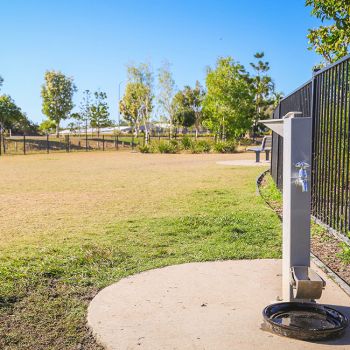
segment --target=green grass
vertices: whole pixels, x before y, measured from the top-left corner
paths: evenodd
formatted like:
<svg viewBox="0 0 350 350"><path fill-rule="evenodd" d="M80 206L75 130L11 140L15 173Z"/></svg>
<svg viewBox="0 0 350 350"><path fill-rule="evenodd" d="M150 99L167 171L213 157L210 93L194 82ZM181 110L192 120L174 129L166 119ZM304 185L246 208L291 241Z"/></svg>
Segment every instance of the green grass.
<svg viewBox="0 0 350 350"><path fill-rule="evenodd" d="M0 349L99 349L86 329L86 311L90 300L100 289L126 276L152 268L195 261L232 259L279 258L281 253L280 223L276 216L255 193L255 180L260 170L255 168L219 167L212 161L198 165L193 175L187 170L191 163L183 164L187 159L177 155L179 162L170 169L167 161L151 173L146 164L143 168L146 178L157 183L159 175L164 171L174 172L174 179L183 181L183 187L174 187L168 196L154 185L154 191L158 191L159 199L147 204L146 210L139 196L134 194L125 205L139 205L141 210L137 213L131 212L121 216L112 216L102 220L96 212L96 227L88 225L71 233L43 236L39 239L35 234L27 239L17 238L10 244L2 246L0 260ZM36 158L36 168L48 164ZM153 162L155 157L173 157L151 155L148 162ZM61 160L69 155L52 156ZM79 186L79 181L75 178L74 187ZM129 166L135 171L135 165L132 161ZM113 157L109 154L100 157Z"/></svg>

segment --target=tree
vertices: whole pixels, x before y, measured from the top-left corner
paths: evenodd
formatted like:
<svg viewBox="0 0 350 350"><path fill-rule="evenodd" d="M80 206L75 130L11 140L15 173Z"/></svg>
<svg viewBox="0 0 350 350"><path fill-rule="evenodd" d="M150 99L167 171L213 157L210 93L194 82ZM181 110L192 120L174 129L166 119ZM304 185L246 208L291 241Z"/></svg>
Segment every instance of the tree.
<svg viewBox="0 0 350 350"><path fill-rule="evenodd" d="M181 90L177 92L173 98L172 103L173 118L174 125L181 125L184 127L190 127L194 125L195 121L195 114L193 110L189 107L188 101L184 93L184 90Z"/></svg>
<svg viewBox="0 0 350 350"><path fill-rule="evenodd" d="M2 130L8 129L12 129L13 125L20 122L24 118L23 114L21 110L15 103L10 96L6 95L1 95L0 98L0 133L4 131Z"/></svg>
<svg viewBox="0 0 350 350"><path fill-rule="evenodd" d="M242 65L234 61L232 57L218 58L215 69L208 68L206 79L206 88L207 92L203 102L203 124L213 131L221 135L223 141L227 137L232 138L236 138L251 128L254 110L253 105L254 97L251 90L251 86L248 74Z"/></svg>
<svg viewBox="0 0 350 350"><path fill-rule="evenodd" d="M137 66L133 65L128 65L128 81L123 98L119 103L120 112L135 130L137 136L141 124L143 124L146 132L146 140L148 140L148 123L153 107L153 73L149 64L142 63Z"/></svg>
<svg viewBox="0 0 350 350"><path fill-rule="evenodd" d="M74 106L72 98L76 88L73 82L73 79L66 76L60 72L52 71L47 71L45 74L45 83L42 87L41 94L43 100L42 109L43 113L51 120L56 122L56 130L57 138L59 135L59 128L61 120L67 119L70 113Z"/></svg>
<svg viewBox="0 0 350 350"><path fill-rule="evenodd" d="M97 128L97 133L99 137L100 134L100 128L105 127L111 126L113 124L111 120L109 118L109 109L106 99L107 101L107 96L105 92L98 91L94 93L94 97L95 99L90 108L91 118L91 126L95 128Z"/></svg>
<svg viewBox="0 0 350 350"><path fill-rule="evenodd" d="M56 128L56 122L49 119L45 119L47 120L43 120L39 126L39 130L44 133L47 134L54 132Z"/></svg>
<svg viewBox="0 0 350 350"><path fill-rule="evenodd" d="M350 4L348 0L306 0L305 4L312 7L311 15L312 14L323 22L334 22L328 25L322 25L318 28L314 29L309 29L308 37L310 46L309 49L314 49L317 53L321 55L328 64L334 62L348 54L350 41Z"/></svg>
<svg viewBox="0 0 350 350"><path fill-rule="evenodd" d="M88 89L83 92L83 97L81 102L80 105L80 110L78 123L82 122L85 126L85 132L87 135L88 124L90 123L91 119L91 93Z"/></svg>
<svg viewBox="0 0 350 350"><path fill-rule="evenodd" d="M251 82L252 92L254 96L254 107L255 111L253 119L253 137L255 138L256 133L258 129L258 120L267 119L269 116L267 112L269 108L273 103L274 84L271 77L267 74L270 69L269 62L263 60L264 56L264 52L257 52L254 56L258 61L255 63L249 63L255 72L255 75L251 78Z"/></svg>
<svg viewBox="0 0 350 350"><path fill-rule="evenodd" d="M195 88L191 88L190 86L186 86L174 96L172 106L173 111L174 115L174 119L184 126L187 127L194 125L196 130L196 139L198 135L199 128L201 124L202 114L202 104L205 94L204 89L197 80Z"/></svg>
<svg viewBox="0 0 350 350"><path fill-rule="evenodd" d="M120 110L122 115L124 119L128 121L130 125L134 128L137 136L140 129L141 124L145 124L145 131L148 132L147 122L148 122L152 108L152 96L149 87L141 83L137 82L129 82L126 87L125 92L123 98L120 102Z"/></svg>
<svg viewBox="0 0 350 350"><path fill-rule="evenodd" d="M169 62L165 61L162 66L159 70L158 75L158 81L160 92L159 90L158 100L161 111L166 119L170 122L170 130L171 136L175 122L174 117L174 107L173 100L175 93L175 82L173 78L170 70L170 66Z"/></svg>
<svg viewBox="0 0 350 350"><path fill-rule="evenodd" d="M153 89L153 80L154 80L152 68L151 68L150 64L146 63L141 63L138 65L134 65L130 64L127 68L128 82L138 83L142 84L146 86L152 91Z"/></svg>
<svg viewBox="0 0 350 350"><path fill-rule="evenodd" d="M37 125L33 124L15 103L11 97L7 95L0 95L0 134L5 130L10 130L15 133L23 133L28 132L37 133Z"/></svg>
<svg viewBox="0 0 350 350"><path fill-rule="evenodd" d="M194 87L193 90L190 86L186 86L183 93L186 101L186 103L191 111L193 111L194 117L194 122L196 134L196 138L197 140L200 124L201 126L202 112L202 104L204 99L205 93L203 88L199 82L200 81L196 81L195 89Z"/></svg>

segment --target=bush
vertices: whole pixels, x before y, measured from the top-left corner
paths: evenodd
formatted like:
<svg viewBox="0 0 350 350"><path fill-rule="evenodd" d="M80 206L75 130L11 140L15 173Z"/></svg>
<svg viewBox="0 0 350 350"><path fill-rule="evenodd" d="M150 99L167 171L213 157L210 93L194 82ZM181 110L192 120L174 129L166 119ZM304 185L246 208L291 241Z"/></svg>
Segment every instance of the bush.
<svg viewBox="0 0 350 350"><path fill-rule="evenodd" d="M144 145L139 145L138 148L141 153L151 153L152 151L151 147L149 147L151 146L146 144Z"/></svg>
<svg viewBox="0 0 350 350"><path fill-rule="evenodd" d="M157 147L159 152L162 153L173 154L178 152L178 147L172 142L171 142L162 141L158 143ZM174 141L176 140L171 140Z"/></svg>
<svg viewBox="0 0 350 350"><path fill-rule="evenodd" d="M212 144L208 141L204 140L201 140L197 142L198 146L202 149L202 152L207 153L209 153L210 152L212 148Z"/></svg>
<svg viewBox="0 0 350 350"><path fill-rule="evenodd" d="M193 145L193 141L192 140L189 136L185 135L181 140L181 142L183 149L187 150L191 149L192 145Z"/></svg>
<svg viewBox="0 0 350 350"><path fill-rule="evenodd" d="M237 148L237 146L235 142L233 141L218 141L214 146L214 150L219 153L232 153L236 152Z"/></svg>
<svg viewBox="0 0 350 350"><path fill-rule="evenodd" d="M208 141L203 140L196 142L192 142L190 150L192 151L190 152L196 154L201 153L206 153L210 152L211 148L211 144Z"/></svg>

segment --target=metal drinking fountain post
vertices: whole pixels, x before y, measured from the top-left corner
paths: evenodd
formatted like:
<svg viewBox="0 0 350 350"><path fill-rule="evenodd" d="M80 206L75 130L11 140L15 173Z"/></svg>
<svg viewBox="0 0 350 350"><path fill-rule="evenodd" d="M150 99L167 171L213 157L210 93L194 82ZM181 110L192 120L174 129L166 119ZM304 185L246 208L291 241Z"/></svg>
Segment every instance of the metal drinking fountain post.
<svg viewBox="0 0 350 350"><path fill-rule="evenodd" d="M260 122L278 134L283 137L283 256L282 283L283 301L308 301L320 298L325 283L315 272L310 269L310 230L311 208L311 155L312 121L310 117L296 117L301 112L290 112L281 119L262 120Z"/></svg>

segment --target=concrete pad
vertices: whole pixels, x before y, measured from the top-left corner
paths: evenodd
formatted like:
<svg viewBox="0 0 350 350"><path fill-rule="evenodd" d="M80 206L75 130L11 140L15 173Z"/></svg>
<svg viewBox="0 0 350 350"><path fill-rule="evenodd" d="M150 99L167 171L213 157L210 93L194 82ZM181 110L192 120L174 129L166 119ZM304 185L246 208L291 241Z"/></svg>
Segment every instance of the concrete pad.
<svg viewBox="0 0 350 350"><path fill-rule="evenodd" d="M219 165L234 166L264 166L268 167L270 166L270 162L265 160L261 161L258 164L255 160L251 159L236 159L238 160L219 161L218 161L215 163Z"/></svg>
<svg viewBox="0 0 350 350"><path fill-rule="evenodd" d="M350 331L342 339L319 343L304 342L271 334L260 329L263 308L275 300L281 293L281 260L241 260L218 262L192 263L152 270L126 278L102 290L91 302L88 312L88 323L99 342L110 350L138 349L159 350L192 350L196 349L207 350L281 349L285 350L332 349L350 349ZM326 279L328 285L320 302L342 306L340 310L349 315L349 306L350 298L333 282L325 276L323 272L314 267L320 275Z"/></svg>

